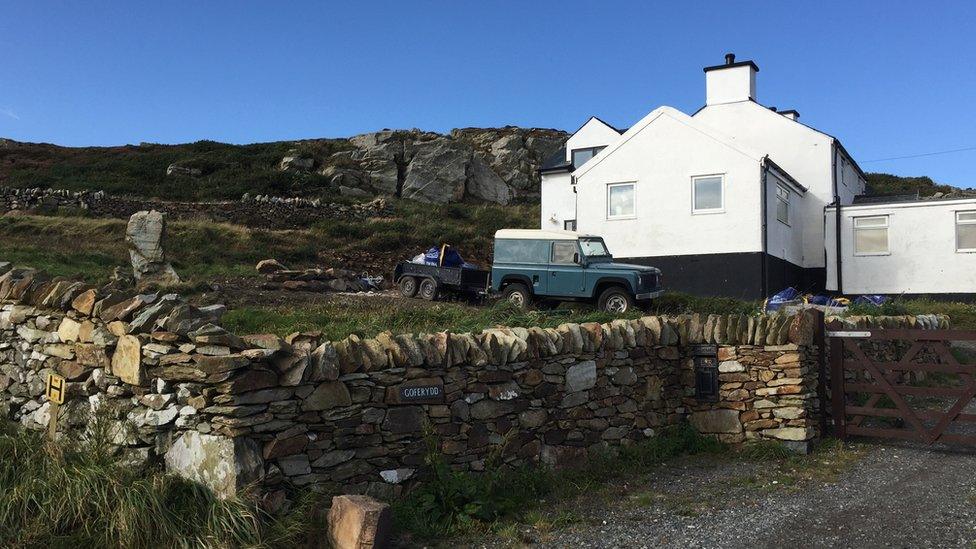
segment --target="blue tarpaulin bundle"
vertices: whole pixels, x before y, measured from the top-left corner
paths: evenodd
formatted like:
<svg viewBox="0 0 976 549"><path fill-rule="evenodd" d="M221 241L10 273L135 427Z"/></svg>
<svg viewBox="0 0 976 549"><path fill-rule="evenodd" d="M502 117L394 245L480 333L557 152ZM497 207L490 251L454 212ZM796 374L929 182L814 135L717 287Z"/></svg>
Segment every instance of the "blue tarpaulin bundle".
<svg viewBox="0 0 976 549"><path fill-rule="evenodd" d="M768 311L777 311L783 304L796 301L801 297L799 291L792 287L788 287L769 298L766 302L765 309Z"/></svg>
<svg viewBox="0 0 976 549"><path fill-rule="evenodd" d="M428 265L469 269L480 269L477 265L466 262L456 250L451 246L446 244L439 247L431 247L423 256L423 263Z"/></svg>
<svg viewBox="0 0 976 549"><path fill-rule="evenodd" d="M870 305L879 306L886 302L888 298L882 295L862 295L853 300L853 304L865 304Z"/></svg>

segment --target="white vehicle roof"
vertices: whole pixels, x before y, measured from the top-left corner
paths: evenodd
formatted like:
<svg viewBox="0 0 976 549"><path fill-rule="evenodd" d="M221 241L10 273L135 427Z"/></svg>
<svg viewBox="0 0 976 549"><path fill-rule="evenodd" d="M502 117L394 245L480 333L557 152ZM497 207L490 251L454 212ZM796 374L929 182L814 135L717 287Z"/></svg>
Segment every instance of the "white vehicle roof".
<svg viewBox="0 0 976 549"><path fill-rule="evenodd" d="M544 230L522 229L502 229L495 232L495 239L526 239L549 240L576 240L580 237L594 237L594 235L562 230Z"/></svg>

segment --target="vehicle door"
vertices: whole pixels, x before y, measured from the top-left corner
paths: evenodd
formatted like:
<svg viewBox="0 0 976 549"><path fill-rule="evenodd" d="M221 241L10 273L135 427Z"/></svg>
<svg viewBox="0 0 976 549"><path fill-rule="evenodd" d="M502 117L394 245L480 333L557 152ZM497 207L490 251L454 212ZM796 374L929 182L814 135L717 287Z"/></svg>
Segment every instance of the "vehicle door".
<svg viewBox="0 0 976 549"><path fill-rule="evenodd" d="M548 295L557 296L575 297L583 295L584 283L584 276L583 269L579 262L580 255L576 240L552 241L548 273Z"/></svg>

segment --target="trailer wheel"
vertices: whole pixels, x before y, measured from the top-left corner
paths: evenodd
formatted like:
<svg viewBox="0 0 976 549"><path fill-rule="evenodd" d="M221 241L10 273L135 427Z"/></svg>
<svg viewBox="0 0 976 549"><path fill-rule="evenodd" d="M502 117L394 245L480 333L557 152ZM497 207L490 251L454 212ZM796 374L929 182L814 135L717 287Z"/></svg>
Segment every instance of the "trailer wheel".
<svg viewBox="0 0 976 549"><path fill-rule="evenodd" d="M531 304L532 295L526 286L520 283L512 283L505 287L502 296L503 299L516 307L520 309L527 309Z"/></svg>
<svg viewBox="0 0 976 549"><path fill-rule="evenodd" d="M417 294L418 288L417 278L411 276L405 276L400 279L398 284L401 295L407 298L412 298Z"/></svg>
<svg viewBox="0 0 976 549"><path fill-rule="evenodd" d="M436 280L429 278L425 278L420 282L419 291L419 296L423 299L429 301L433 301L437 299L439 291L439 285Z"/></svg>

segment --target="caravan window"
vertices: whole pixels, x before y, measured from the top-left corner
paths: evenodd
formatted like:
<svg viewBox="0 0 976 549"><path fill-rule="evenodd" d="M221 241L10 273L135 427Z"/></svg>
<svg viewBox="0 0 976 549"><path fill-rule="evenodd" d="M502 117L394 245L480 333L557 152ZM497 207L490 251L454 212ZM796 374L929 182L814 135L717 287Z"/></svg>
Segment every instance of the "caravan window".
<svg viewBox="0 0 976 549"><path fill-rule="evenodd" d="M976 211L961 211L956 213L956 252L976 252Z"/></svg>
<svg viewBox="0 0 976 549"><path fill-rule="evenodd" d="M854 228L854 255L866 256L873 255L885 255L889 254L888 228L889 218L886 216L858 217L853 218Z"/></svg>

